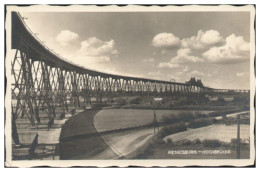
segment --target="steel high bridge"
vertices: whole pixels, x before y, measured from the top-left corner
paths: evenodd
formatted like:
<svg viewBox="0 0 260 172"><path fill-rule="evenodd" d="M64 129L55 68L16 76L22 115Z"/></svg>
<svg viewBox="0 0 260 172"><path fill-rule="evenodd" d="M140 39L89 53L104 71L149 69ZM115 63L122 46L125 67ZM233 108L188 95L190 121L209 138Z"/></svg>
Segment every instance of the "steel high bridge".
<svg viewBox="0 0 260 172"><path fill-rule="evenodd" d="M56 117L58 113L63 113L69 110L69 107L81 107L91 104L91 98L96 97L97 102L101 102L105 98L109 101L118 96L158 96L162 97L167 96L185 96L193 94L201 94L237 92L250 92L247 90L235 90L217 89L209 88L195 82L182 83L158 80L125 76L119 75L114 75L87 69L87 68L73 64L63 59L53 52L40 41L30 30L24 22L19 13L13 12L11 17L12 21L12 49L16 50L12 62L12 118L14 123L19 116L27 118L32 126L37 126L41 121L40 114L47 114L46 118L51 121Z"/></svg>

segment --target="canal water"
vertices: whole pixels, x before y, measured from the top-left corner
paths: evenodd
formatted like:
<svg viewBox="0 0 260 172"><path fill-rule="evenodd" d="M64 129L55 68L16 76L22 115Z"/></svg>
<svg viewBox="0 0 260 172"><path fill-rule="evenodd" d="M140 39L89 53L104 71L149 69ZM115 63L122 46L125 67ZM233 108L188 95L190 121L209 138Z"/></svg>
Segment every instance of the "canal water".
<svg viewBox="0 0 260 172"><path fill-rule="evenodd" d="M154 118L154 111L152 110L131 109L108 109L106 110L102 110L95 115L94 120L94 124L98 131L106 131L125 128L141 126L149 124L153 122ZM198 111L194 110L195 111L187 110L156 110L156 116L158 121L161 121L162 117L165 116L173 114L178 115L182 115L180 114L190 112L193 113L197 113ZM208 114L209 113L213 111L199 111L200 113Z"/></svg>

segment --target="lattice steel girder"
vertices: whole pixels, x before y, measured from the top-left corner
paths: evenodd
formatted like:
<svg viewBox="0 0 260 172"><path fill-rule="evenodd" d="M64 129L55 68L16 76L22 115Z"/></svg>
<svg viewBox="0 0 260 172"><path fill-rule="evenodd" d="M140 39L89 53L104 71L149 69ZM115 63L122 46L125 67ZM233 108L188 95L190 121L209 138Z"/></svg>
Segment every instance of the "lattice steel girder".
<svg viewBox="0 0 260 172"><path fill-rule="evenodd" d="M63 72L61 68L56 68L57 72L57 78L58 78L57 80L58 84L57 97L58 107L64 110L62 111L64 112L65 110L68 111L68 107L66 97L67 99L67 96L65 86L65 77L63 76Z"/></svg>
<svg viewBox="0 0 260 172"><path fill-rule="evenodd" d="M44 110L47 114L49 119L52 120L55 116L56 118L55 110L55 106L52 89L50 78L50 72L51 68L47 66L47 64L43 62L41 62L42 74L43 80L42 84L42 88L41 90L43 93L42 101L41 106L43 112Z"/></svg>
<svg viewBox="0 0 260 172"><path fill-rule="evenodd" d="M26 116L30 121L32 125L35 125L36 119L39 123L38 115L40 110L45 111L50 119L55 118L55 109L58 107L68 110L67 99L70 99L70 103L79 108L83 97L85 104L91 103L91 97L97 97L99 101L106 96L111 100L113 96L132 95L150 95L150 93L161 96L175 95L184 96L195 93L218 93L241 92L249 93L249 90L238 90L216 89L200 86L181 83L141 78L130 77L110 74L94 71L75 65L61 59L54 54L41 44L38 41L27 29L22 20L17 13L12 13L12 20L12 48L16 50L15 56L12 62L12 73L13 77L12 90L12 115L14 120L19 116Z"/></svg>
<svg viewBox="0 0 260 172"><path fill-rule="evenodd" d="M124 81L124 85L126 80L135 80L135 82L141 81L144 82L155 82L164 84L179 85L186 85L186 84L174 82L156 80L144 78L139 78L116 75L115 75L99 72L91 70L75 65L63 60L53 53L47 48L39 42L27 28L26 24L23 21L22 17L17 13L13 12L12 15L12 48L15 49L20 49L20 44L22 43L27 46L30 47L30 51L32 51L34 55L30 58L34 61L44 61L48 66L53 67L60 66L63 70L70 71L74 71L80 74L89 74L93 76L99 76L103 78L113 78L113 80L123 79ZM212 89L208 88L210 89L205 89L205 91L217 91L216 89ZM183 89L185 88L181 88L179 89ZM248 92L248 90L245 91ZM205 87L200 87L203 88Z"/></svg>
<svg viewBox="0 0 260 172"><path fill-rule="evenodd" d="M31 67L30 62L28 57L24 52L20 50L16 50L14 60L12 63L12 69L14 77L14 84L12 90L12 97L17 101L12 101L12 116L13 120L17 119L19 115L22 117L25 115L32 125L36 125L34 120L35 116L33 105L33 87L31 75L28 73L30 72L29 68Z"/></svg>
<svg viewBox="0 0 260 172"><path fill-rule="evenodd" d="M73 71L71 72L70 73L71 80L72 86L72 96L71 98L75 107L80 107L79 92L78 86L79 84L79 74L74 71Z"/></svg>

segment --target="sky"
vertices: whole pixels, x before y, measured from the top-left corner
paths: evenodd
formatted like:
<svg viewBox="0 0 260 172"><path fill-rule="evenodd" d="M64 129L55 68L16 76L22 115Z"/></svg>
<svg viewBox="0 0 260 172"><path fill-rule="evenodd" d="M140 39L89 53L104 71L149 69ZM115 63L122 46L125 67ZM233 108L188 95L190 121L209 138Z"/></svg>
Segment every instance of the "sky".
<svg viewBox="0 0 260 172"><path fill-rule="evenodd" d="M170 81L184 82L193 77L201 79L205 86L215 88L238 89L250 89L250 53L249 49L250 39L250 16L249 12L137 12L133 13L129 12L39 12L28 13L24 12L20 14L26 18L25 22L36 35L41 40L51 49L63 58L86 68L108 73Z"/></svg>

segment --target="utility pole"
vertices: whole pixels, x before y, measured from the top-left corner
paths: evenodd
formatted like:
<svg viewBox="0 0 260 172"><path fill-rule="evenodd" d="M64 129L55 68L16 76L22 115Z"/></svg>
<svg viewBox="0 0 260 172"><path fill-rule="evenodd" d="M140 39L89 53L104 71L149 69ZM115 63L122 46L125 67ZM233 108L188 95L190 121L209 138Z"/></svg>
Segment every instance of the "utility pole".
<svg viewBox="0 0 260 172"><path fill-rule="evenodd" d="M238 124L237 127L237 159L240 159L240 114L238 114L237 119Z"/></svg>
<svg viewBox="0 0 260 172"><path fill-rule="evenodd" d="M156 101L161 101L161 98L154 98L154 118L153 122L154 128L154 136L156 133L156 128L158 130L157 133L159 132L159 124L156 116L155 109L155 105Z"/></svg>
<svg viewBox="0 0 260 172"><path fill-rule="evenodd" d="M159 132L158 122L157 119L156 114L154 109L154 136L156 133L156 128L158 131Z"/></svg>

